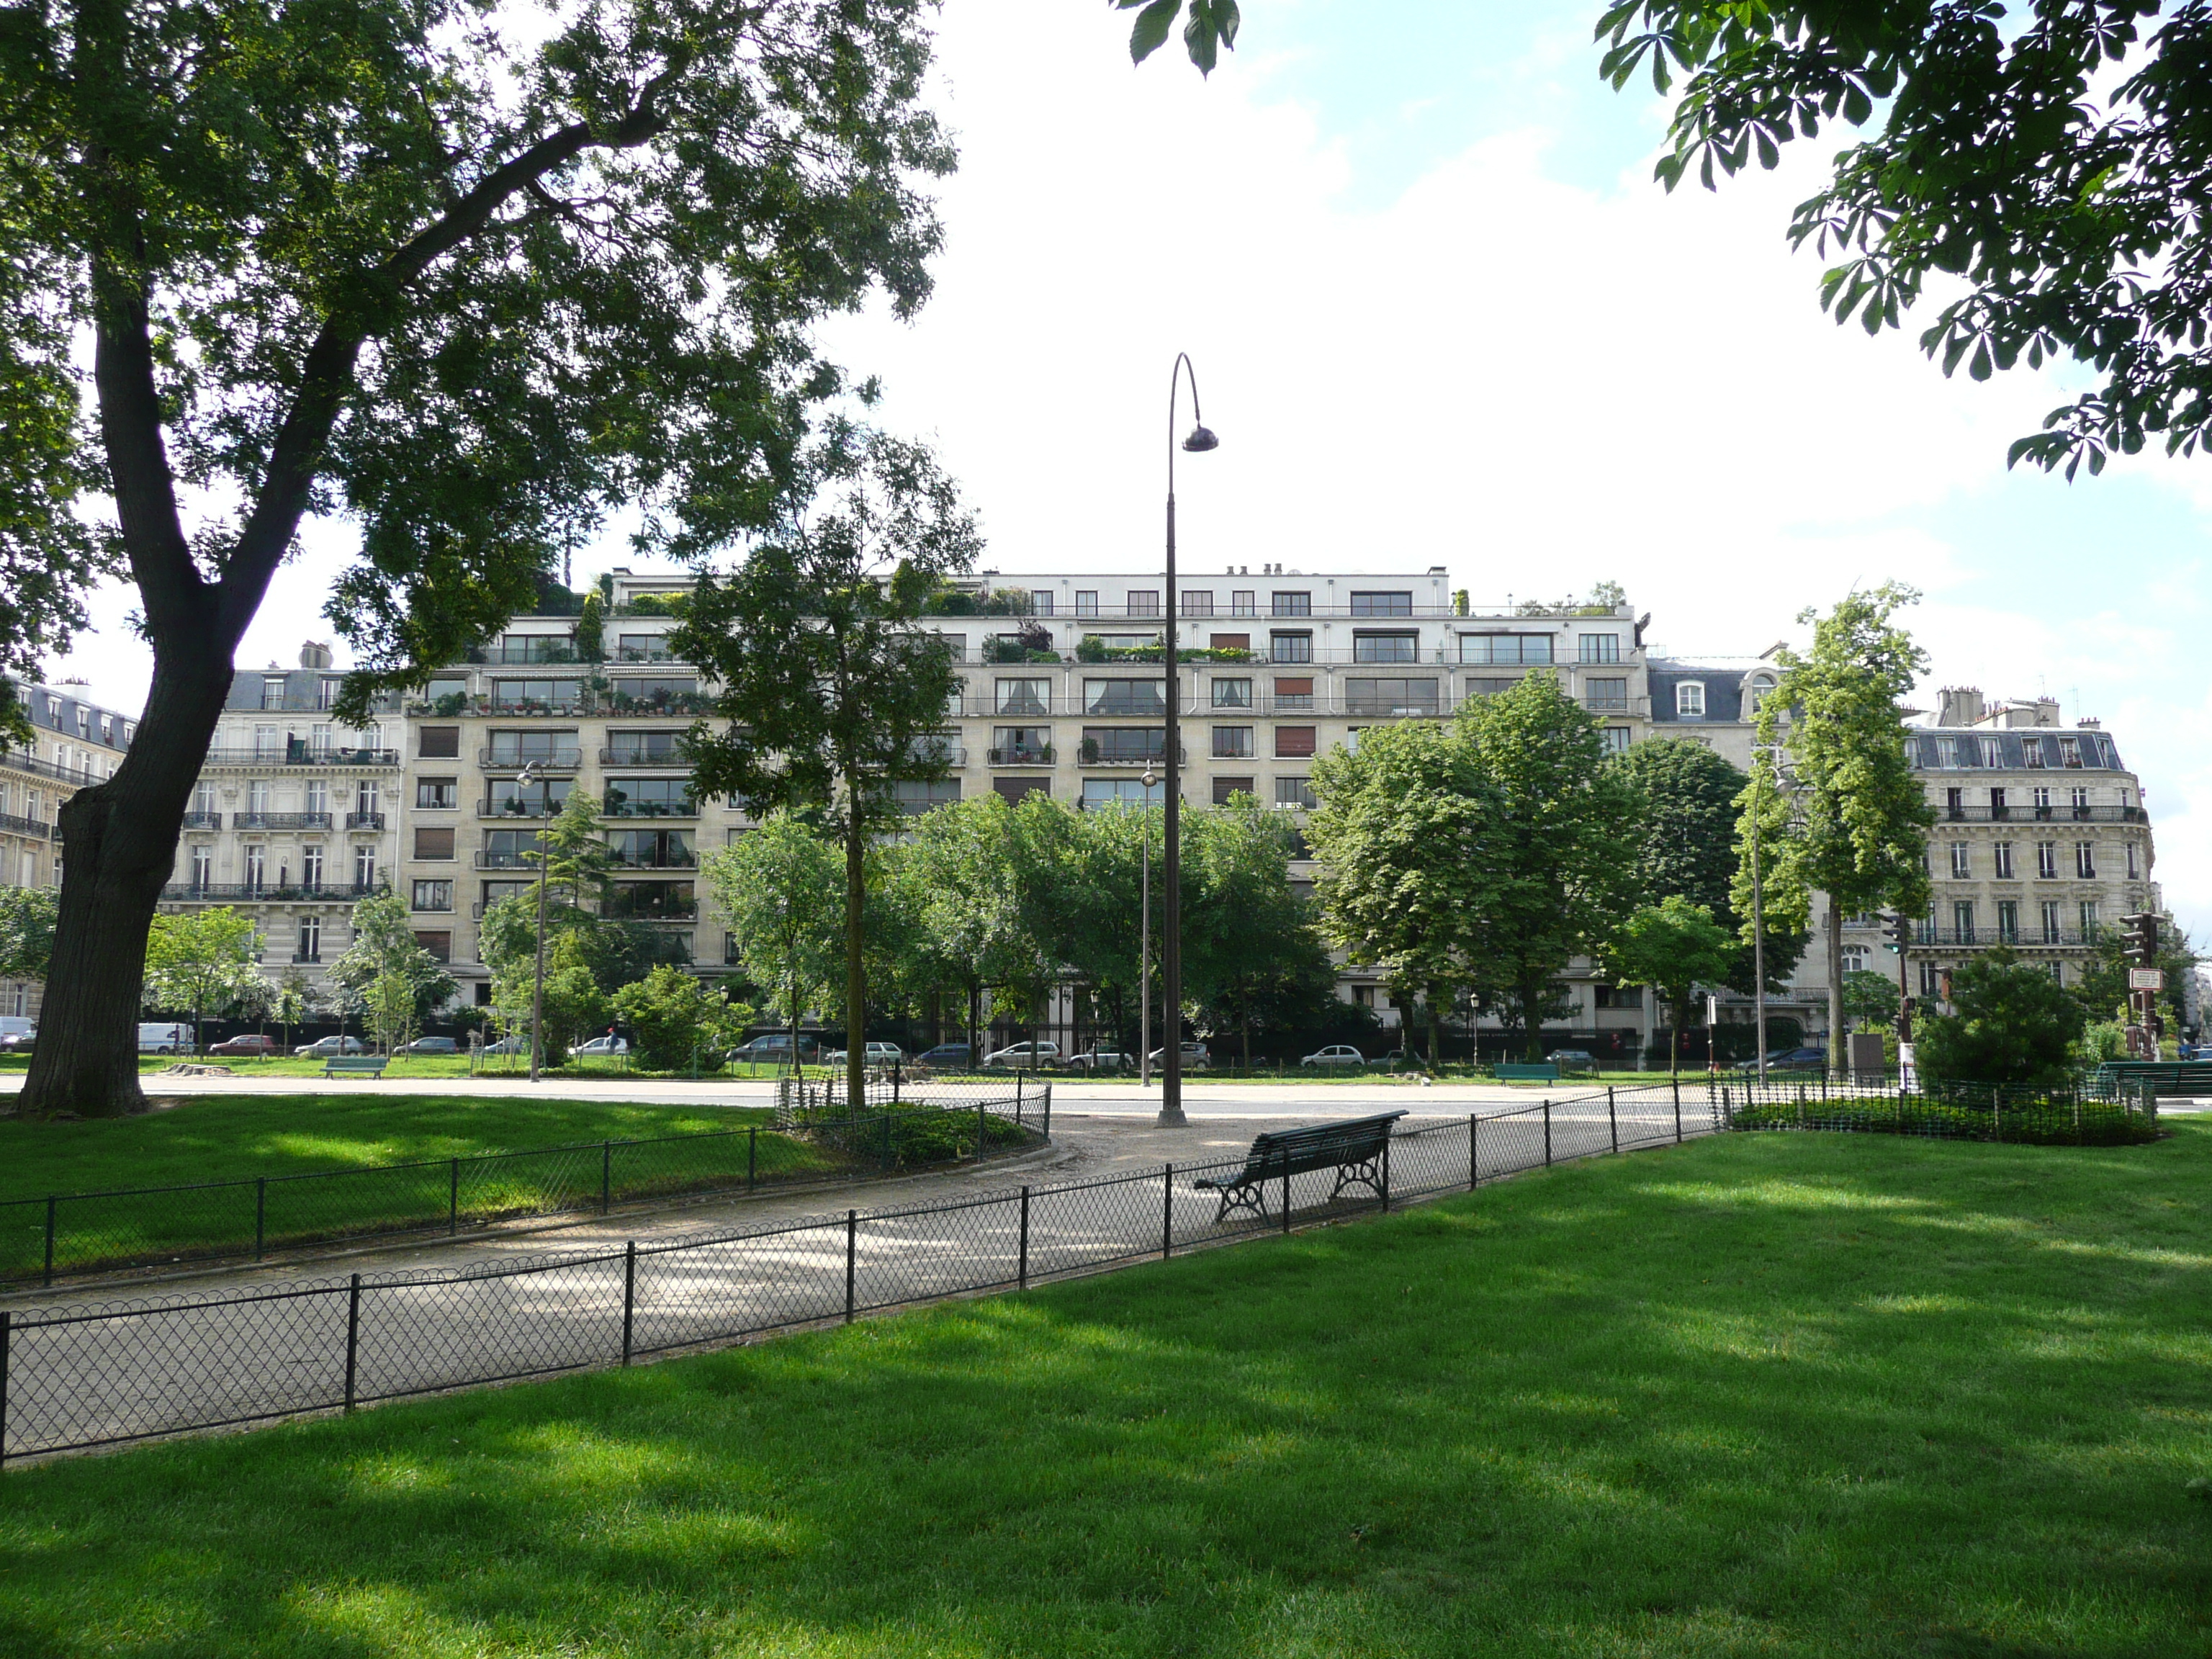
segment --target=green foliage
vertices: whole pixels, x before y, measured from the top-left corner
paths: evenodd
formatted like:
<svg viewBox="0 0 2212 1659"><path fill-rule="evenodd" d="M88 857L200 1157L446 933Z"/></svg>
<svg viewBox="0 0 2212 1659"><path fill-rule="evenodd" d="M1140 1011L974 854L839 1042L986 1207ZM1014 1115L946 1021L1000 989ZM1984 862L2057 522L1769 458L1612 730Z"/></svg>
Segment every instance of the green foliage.
<svg viewBox="0 0 2212 1659"><path fill-rule="evenodd" d="M1900 1010L1900 994L1895 981L1885 974L1863 970L1850 970L1844 977L1842 1002L1845 1015L1859 1030L1882 1029L1893 1025Z"/></svg>
<svg viewBox="0 0 2212 1659"><path fill-rule="evenodd" d="M1737 947L1729 930L1717 922L1710 907L1672 894L1656 904L1646 904L1632 912L1604 942L1600 957L1605 969L1621 986L1649 985L1660 992L1672 1011L1670 1073L1679 1073L1680 1032L1690 1023L1690 1008L1698 986L1720 984L1735 964Z"/></svg>
<svg viewBox="0 0 2212 1659"><path fill-rule="evenodd" d="M0 885L0 976L38 980L45 979L51 959L58 908L59 889Z"/></svg>
<svg viewBox="0 0 2212 1659"><path fill-rule="evenodd" d="M2117 927L2109 927L2100 932L2069 988L2089 1020L2128 1022L2130 1004L2128 973L2136 964L2124 955L2124 941ZM2166 974L2165 988L2156 996L2170 1027L2178 1028L2183 1022L2185 990L2200 957L2188 935L2168 918L2162 922L2155 967Z"/></svg>
<svg viewBox="0 0 2212 1659"><path fill-rule="evenodd" d="M1287 1024L1332 994L1334 975L1308 902L1291 890L1288 868L1294 841L1285 814L1261 807L1249 794L1238 793L1227 806L1190 814L1184 819L1183 868L1187 873L1183 914L1185 997L1205 1010L1209 1031L1236 1036L1248 1066L1254 1025Z"/></svg>
<svg viewBox="0 0 2212 1659"><path fill-rule="evenodd" d="M155 915L148 939L142 996L149 1009L191 1012L197 1048L200 1026L208 1012L222 1012L264 982L258 960L259 938L252 920L226 907L209 907L192 913Z"/></svg>
<svg viewBox="0 0 2212 1659"><path fill-rule="evenodd" d="M456 993L453 977L415 939L409 906L397 895L385 891L358 901L351 914L352 941L331 965L328 977L365 1012L375 1036L391 1050L404 1043L420 1024Z"/></svg>
<svg viewBox="0 0 2212 1659"><path fill-rule="evenodd" d="M729 928L746 979L758 988L781 1022L794 1023L810 1008L830 1006L842 973L842 942L845 933L845 892L838 848L795 813L775 811L727 848L709 852L702 860L702 875Z"/></svg>
<svg viewBox="0 0 2212 1659"><path fill-rule="evenodd" d="M2126 1029L2123 1024L2111 1021L2087 1024L2079 1042L2079 1055L2085 1066L2128 1058Z"/></svg>
<svg viewBox="0 0 2212 1659"><path fill-rule="evenodd" d="M1821 279L1821 303L1840 324L1856 316L1869 334L1898 326L1931 283L1947 301L1918 343L1949 376L1963 363L1977 381L2025 360L2032 370L2066 355L2095 368L2102 381L2046 416L2044 430L2014 443L2008 459L2100 472L2111 452L2134 453L2161 433L2169 453L2194 453L2212 421L2203 270L2212 240L2203 211L2204 124L2212 113L2212 11L2186 4L2144 39L2155 0L2068 0L2021 9L2017 25L1990 5L1869 6L1854 0L1800 0L1748 6L1725 0L1613 0L1597 26L1610 43L1601 70L1618 88L1647 64L1661 93L1685 76L1656 176L1672 191L1692 170L1708 188L1750 163L1778 167L1781 144L1838 119L1875 134L1838 152L1831 184L1795 209L1789 237L1838 258Z"/></svg>
<svg viewBox="0 0 2212 1659"><path fill-rule="evenodd" d="M2039 964L2021 963L2008 948L1999 947L1978 957L1953 972L1950 1013L1923 1016L1916 1024L1915 1066L1930 1082L1965 1081L2045 1086L2065 1079L2074 1045L2085 1024L2080 1005Z"/></svg>
<svg viewBox="0 0 2212 1659"><path fill-rule="evenodd" d="M605 660L605 602L595 590L585 594L580 603L575 632L575 649L578 659L586 663L598 663Z"/></svg>
<svg viewBox="0 0 2212 1659"><path fill-rule="evenodd" d="M1188 0L1188 17L1183 30L1183 40L1191 62L1207 76L1216 65L1219 51L1234 47L1240 21L1237 0ZM1177 16L1182 13L1186 0L1113 0L1117 9L1138 10L1129 42L1133 62L1141 64L1166 40Z"/></svg>
<svg viewBox="0 0 2212 1659"><path fill-rule="evenodd" d="M1036 796L1015 806L992 793L956 803L923 816L904 843L889 851L887 908L908 922L896 974L908 988L957 989L973 1007L987 989L1001 988L1011 1005L1025 1009L1049 987L1059 964L1038 929L1047 913L1036 899L1035 832L1049 805Z"/></svg>
<svg viewBox="0 0 2212 1659"><path fill-rule="evenodd" d="M747 1021L751 1010L732 1008L723 990L705 987L697 978L671 965L655 967L644 980L621 988L611 999L612 1008L629 1028L634 1058L649 1069L673 1071L694 1065L702 1054L714 1053L727 1044Z"/></svg>

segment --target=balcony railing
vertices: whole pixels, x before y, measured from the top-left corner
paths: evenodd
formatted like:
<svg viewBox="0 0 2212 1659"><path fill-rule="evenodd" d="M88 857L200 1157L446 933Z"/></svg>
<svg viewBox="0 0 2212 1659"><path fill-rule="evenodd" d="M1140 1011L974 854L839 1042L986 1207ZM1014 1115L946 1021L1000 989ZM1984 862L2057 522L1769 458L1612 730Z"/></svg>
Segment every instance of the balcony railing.
<svg viewBox="0 0 2212 1659"><path fill-rule="evenodd" d="M1054 748L1049 744L1041 745L1017 745L991 748L988 751L988 764L994 767L1030 767L1054 765Z"/></svg>
<svg viewBox="0 0 2212 1659"><path fill-rule="evenodd" d="M349 830L381 830L386 828L386 815L380 811L349 811L345 816L345 826Z"/></svg>
<svg viewBox="0 0 2212 1659"><path fill-rule="evenodd" d="M642 905L625 902L618 891L609 902L605 912L610 918L653 922L690 922L696 921L698 912L696 899L676 901Z"/></svg>
<svg viewBox="0 0 2212 1659"><path fill-rule="evenodd" d="M637 751L628 749L602 749L598 753L599 765L606 769L688 767L689 758L679 750L672 748L665 751Z"/></svg>
<svg viewBox="0 0 2212 1659"><path fill-rule="evenodd" d="M1148 753L1134 754L1104 754L1095 743L1086 739L1079 747L1079 763L1083 766L1097 768L1164 766L1166 758L1164 744ZM1178 766L1188 766L1188 752L1187 749L1178 748Z"/></svg>
<svg viewBox="0 0 2212 1659"><path fill-rule="evenodd" d="M389 891L388 884L333 885L313 884L264 882L259 884L190 884L165 885L161 895L162 902L349 902Z"/></svg>
<svg viewBox="0 0 2212 1659"><path fill-rule="evenodd" d="M495 819L532 821L556 817L562 809L562 801L556 800L549 803L510 804L503 801L479 801L476 803L476 816L480 819Z"/></svg>
<svg viewBox="0 0 2212 1659"><path fill-rule="evenodd" d="M2140 806L2053 805L2008 805L2003 806L1937 803L1936 809L1941 823L2059 823L2063 822L2139 823L2148 822L2147 810Z"/></svg>
<svg viewBox="0 0 2212 1659"><path fill-rule="evenodd" d="M220 830L223 822L221 811L188 811L182 816L181 825L185 830Z"/></svg>
<svg viewBox="0 0 2212 1659"><path fill-rule="evenodd" d="M1909 950L1949 948L1989 948L2001 945L2024 951L2059 948L2081 948L2094 945L2103 934L2095 930L2087 933L2073 929L2047 931L2030 921L2014 932L1994 926L1977 926L1967 929L1917 927Z"/></svg>
<svg viewBox="0 0 2212 1659"><path fill-rule="evenodd" d="M319 951L311 952L297 951L292 953L290 960L295 964L319 964L323 961Z"/></svg>
<svg viewBox="0 0 2212 1659"><path fill-rule="evenodd" d="M695 851L688 849L682 852L671 852L655 856L625 857L618 853L610 858L610 868L617 872L665 870L670 871L690 871L697 869L697 861Z"/></svg>
<svg viewBox="0 0 2212 1659"><path fill-rule="evenodd" d="M303 741L291 741L280 750L274 747L210 747L203 760L204 767L394 767L401 763L398 750L388 749L314 747Z"/></svg>
<svg viewBox="0 0 2212 1659"><path fill-rule="evenodd" d="M101 776L82 769L65 767L38 758L24 750L0 750L0 765L57 781L80 786L87 786L104 781Z"/></svg>
<svg viewBox="0 0 2212 1659"><path fill-rule="evenodd" d="M1344 713L1355 717L1436 717L1447 711L1442 701L1422 701L1381 698L1346 697Z"/></svg>
<svg viewBox="0 0 2212 1659"><path fill-rule="evenodd" d="M582 757L580 747L556 748L547 752L506 753L489 748L479 750L479 763L489 769L502 770L518 770L530 765L563 770L574 770L580 765Z"/></svg>
<svg viewBox="0 0 2212 1659"><path fill-rule="evenodd" d="M465 659L471 663L495 665L539 664L573 664L578 660L574 641L566 637L549 636L502 641L469 649Z"/></svg>
<svg viewBox="0 0 2212 1659"><path fill-rule="evenodd" d="M239 830L327 830L331 826L331 814L328 812L248 812L233 813L233 829Z"/></svg>
<svg viewBox="0 0 2212 1659"><path fill-rule="evenodd" d="M634 819L688 819L700 817L700 809L696 800L680 804L671 804L654 801L626 801L604 804L601 816L605 818Z"/></svg>
<svg viewBox="0 0 2212 1659"><path fill-rule="evenodd" d="M44 822L16 815L0 813L0 831L35 839L45 840L49 838L50 826Z"/></svg>
<svg viewBox="0 0 2212 1659"><path fill-rule="evenodd" d="M473 867L481 870L516 870L534 871L537 864L535 848L526 849L504 850L479 849L473 854Z"/></svg>

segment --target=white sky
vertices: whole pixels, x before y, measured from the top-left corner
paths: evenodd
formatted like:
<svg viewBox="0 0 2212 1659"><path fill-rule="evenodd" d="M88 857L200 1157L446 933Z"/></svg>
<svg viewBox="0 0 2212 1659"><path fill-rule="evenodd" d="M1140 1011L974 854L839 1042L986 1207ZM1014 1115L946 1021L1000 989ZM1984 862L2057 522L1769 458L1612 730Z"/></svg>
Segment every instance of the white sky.
<svg viewBox="0 0 2212 1659"><path fill-rule="evenodd" d="M1930 684L1976 684L1993 696L2051 692L2111 728L2149 792L2166 899L2201 938L2212 931L2212 781L2200 759L2212 712L2207 682L2206 464L2142 459L2076 486L2003 471L2004 447L2065 395L2050 374L1945 381L1904 337L1836 329L1816 307L1817 258L1790 255L1780 231L1831 147L1801 146L1781 173L1668 198L1649 181L1657 106L1596 88L1583 6L1547 9L1517 50L1406 92L1330 43L1354 0L1262 0L1248 9L1244 47L1207 82L1168 53L1133 72L1122 47L1128 15L1075 0L950 0L942 32L940 107L960 137L963 167L941 195L950 238L935 298L912 326L875 316L842 320L824 336L833 356L886 380L888 424L934 440L981 514L999 569L1157 568L1169 368L1178 349L1192 353L1220 451L1186 461L1180 484L1182 562L1194 574L1235 563L1386 569L1443 564L1480 599L1559 595L1612 578L1655 616L1651 638L1673 652L1754 655L1853 586L1899 578L1927 592L1913 623L1935 659ZM349 535L323 526L279 581L240 660L293 662L301 639L329 637L319 614ZM125 707L143 698L144 651L118 628L128 595L101 599L102 631L62 666ZM631 558L613 543L580 556L579 577Z"/></svg>

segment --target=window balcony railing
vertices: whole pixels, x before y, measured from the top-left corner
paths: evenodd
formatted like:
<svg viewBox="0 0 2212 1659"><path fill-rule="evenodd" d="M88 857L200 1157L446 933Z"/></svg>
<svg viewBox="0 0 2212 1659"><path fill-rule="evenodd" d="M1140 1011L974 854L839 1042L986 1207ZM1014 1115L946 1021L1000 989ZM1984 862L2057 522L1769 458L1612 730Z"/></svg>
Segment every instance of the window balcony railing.
<svg viewBox="0 0 2212 1659"><path fill-rule="evenodd" d="M1166 758L1164 744L1146 752L1133 753L1104 752L1092 739L1084 739L1079 749L1079 763L1089 768L1164 766ZM1188 766L1188 750L1178 748L1178 766Z"/></svg>
<svg viewBox="0 0 2212 1659"><path fill-rule="evenodd" d="M1940 821L1948 823L2147 823L2148 812L2141 806L2100 805L2060 804L2044 805L2008 804L2004 805L1936 804Z"/></svg>
<svg viewBox="0 0 2212 1659"><path fill-rule="evenodd" d="M505 718L576 718L594 713L592 702L583 697L555 701L545 701L526 697L511 700L493 696L483 700L483 712L490 715Z"/></svg>
<svg viewBox="0 0 2212 1659"><path fill-rule="evenodd" d="M578 661L574 640L558 635L521 639L509 639L471 648L465 654L470 663L491 665L539 664L571 664Z"/></svg>
<svg viewBox="0 0 2212 1659"><path fill-rule="evenodd" d="M203 766L224 768L299 767L356 768L398 766L400 763L399 752L392 749L316 746L295 739L280 749L273 746L210 747L203 759Z"/></svg>
<svg viewBox="0 0 2212 1659"><path fill-rule="evenodd" d="M601 817L611 819L691 819L700 816L700 807L696 800L681 803L665 803L658 801L625 801L604 804Z"/></svg>
<svg viewBox="0 0 2212 1659"><path fill-rule="evenodd" d="M696 899L643 902L628 900L617 890L609 902L605 913L611 918L652 922L690 922L696 921L698 912Z"/></svg>
<svg viewBox="0 0 2212 1659"><path fill-rule="evenodd" d="M615 871L689 871L697 869L696 854L688 848L681 852L672 851L659 854L628 856L617 853L610 858L610 868Z"/></svg>
<svg viewBox="0 0 2212 1659"><path fill-rule="evenodd" d="M345 827L350 830L380 830L386 829L386 816L381 811L348 811L345 817Z"/></svg>
<svg viewBox="0 0 2212 1659"><path fill-rule="evenodd" d="M478 849L473 856L473 867L481 870L514 870L534 871L537 864L535 848L526 849Z"/></svg>
<svg viewBox="0 0 2212 1659"><path fill-rule="evenodd" d="M988 749L988 764L994 767L1036 767L1054 765L1055 749L1050 744L1018 744Z"/></svg>
<svg viewBox="0 0 2212 1659"><path fill-rule="evenodd" d="M331 814L327 811L312 812L247 812L233 813L232 827L235 830L328 830L331 824Z"/></svg>
<svg viewBox="0 0 2212 1659"><path fill-rule="evenodd" d="M688 766L690 758L678 748L672 746L665 750L600 749L598 754L599 764L605 769L662 768Z"/></svg>
<svg viewBox="0 0 2212 1659"><path fill-rule="evenodd" d="M185 830L218 830L222 828L222 816L220 811L188 811L182 816L181 825Z"/></svg>
<svg viewBox="0 0 2212 1659"><path fill-rule="evenodd" d="M0 750L0 765L52 781L79 786L86 786L104 781L102 777L82 769L65 767L38 758L23 750Z"/></svg>
<svg viewBox="0 0 2212 1659"><path fill-rule="evenodd" d="M1909 950L1991 948L2000 945L2023 951L2060 948L2083 948L2095 945L2101 934L2094 930L2086 933L2077 929L2045 930L2031 921L2012 931L1994 925L1943 928L1916 927Z"/></svg>
<svg viewBox="0 0 2212 1659"><path fill-rule="evenodd" d="M635 663L662 664L677 662L682 660L673 651L663 646L647 647L626 646L618 647L610 654L610 661L624 664Z"/></svg>
<svg viewBox="0 0 2212 1659"><path fill-rule="evenodd" d="M517 770L531 765L561 770L575 770L581 765L581 750L575 747L561 747L541 751L524 752L507 752L489 748L479 751L479 763L489 769L501 770Z"/></svg>
<svg viewBox="0 0 2212 1659"><path fill-rule="evenodd" d="M476 802L476 816L480 819L500 819L532 821L557 816L563 804L559 800L549 802L481 801Z"/></svg>
<svg viewBox="0 0 2212 1659"><path fill-rule="evenodd" d="M319 884L263 882L236 884L179 884L165 885L160 896L164 902L349 902L390 891L388 884L328 885Z"/></svg>
<svg viewBox="0 0 2212 1659"><path fill-rule="evenodd" d="M290 959L294 964L319 964L323 960L319 950L314 951L294 951Z"/></svg>
<svg viewBox="0 0 2212 1659"><path fill-rule="evenodd" d="M1344 713L1352 717L1436 717L1448 711L1442 701L1422 701L1404 699L1349 697L1345 700Z"/></svg>
<svg viewBox="0 0 2212 1659"><path fill-rule="evenodd" d="M0 813L0 831L40 840L49 839L51 826L40 821L13 814Z"/></svg>

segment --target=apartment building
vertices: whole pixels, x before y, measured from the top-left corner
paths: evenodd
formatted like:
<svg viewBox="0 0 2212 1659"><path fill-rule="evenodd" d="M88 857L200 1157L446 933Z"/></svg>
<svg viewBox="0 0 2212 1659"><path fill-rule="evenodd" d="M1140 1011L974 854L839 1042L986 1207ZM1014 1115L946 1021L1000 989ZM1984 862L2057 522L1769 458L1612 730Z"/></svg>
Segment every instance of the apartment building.
<svg viewBox="0 0 2212 1659"><path fill-rule="evenodd" d="M136 719L89 702L76 685L52 686L17 682L14 687L33 728L28 745L0 747L0 886L58 887L61 878L63 850L57 825L59 809L78 789L112 776L135 735ZM36 1018L43 987L36 981L0 980L0 1014Z"/></svg>
<svg viewBox="0 0 2212 1659"><path fill-rule="evenodd" d="M400 708L388 700L364 727L343 725L332 714L342 680L327 645L309 641L294 668L238 669L184 820L172 878L161 896L164 911L225 904L254 918L263 937L263 963L275 975L296 967L319 989L328 965L350 940L349 908L360 898L389 888L398 842L398 804L403 774Z"/></svg>

